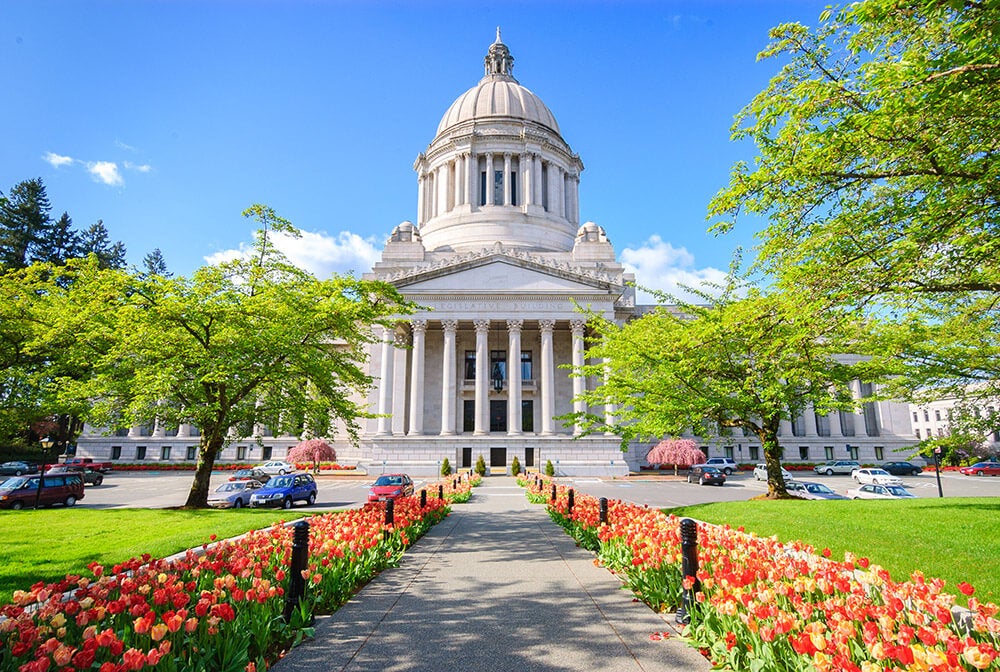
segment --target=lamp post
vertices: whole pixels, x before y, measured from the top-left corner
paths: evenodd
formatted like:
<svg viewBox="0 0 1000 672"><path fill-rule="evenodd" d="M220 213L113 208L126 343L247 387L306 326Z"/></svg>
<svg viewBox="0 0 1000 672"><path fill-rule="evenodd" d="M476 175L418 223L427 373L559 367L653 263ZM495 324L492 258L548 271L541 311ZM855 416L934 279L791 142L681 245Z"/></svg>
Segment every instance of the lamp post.
<svg viewBox="0 0 1000 672"><path fill-rule="evenodd" d="M49 451L55 443L51 436L47 436L39 441L42 449L42 462L40 467L38 485L36 492L35 510L38 510L40 503L40 497L44 481L44 476L47 466L46 462L48 457Z"/></svg>

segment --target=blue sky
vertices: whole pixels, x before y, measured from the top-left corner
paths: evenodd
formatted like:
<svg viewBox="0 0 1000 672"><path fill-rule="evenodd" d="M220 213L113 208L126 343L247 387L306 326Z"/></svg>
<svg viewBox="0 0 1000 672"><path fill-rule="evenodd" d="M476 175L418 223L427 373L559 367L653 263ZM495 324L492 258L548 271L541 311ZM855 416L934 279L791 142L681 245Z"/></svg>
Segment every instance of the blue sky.
<svg viewBox="0 0 1000 672"><path fill-rule="evenodd" d="M814 26L827 0L632 1L391 2L266 0L4 0L0 33L3 103L0 107L0 191L6 193L22 179L43 178L56 216L68 211L78 229L102 219L114 239L126 243L129 264L140 265L145 254L159 247L171 271L185 275L206 262L230 255L249 244L254 224L239 213L252 203L266 203L309 235L286 253L318 274L367 271L394 225L415 218L417 185L412 162L431 141L441 117L453 101L482 77L482 61L499 25L515 60L514 75L551 108L568 143L585 162L580 187L581 218L604 226L621 260L637 271L641 284L662 288L714 278L727 267L734 247L753 245L753 223L721 239L707 234L706 203L725 182L733 161L753 158L752 148L728 140L733 116L760 91L782 63L756 60L771 26L791 20Z"/></svg>

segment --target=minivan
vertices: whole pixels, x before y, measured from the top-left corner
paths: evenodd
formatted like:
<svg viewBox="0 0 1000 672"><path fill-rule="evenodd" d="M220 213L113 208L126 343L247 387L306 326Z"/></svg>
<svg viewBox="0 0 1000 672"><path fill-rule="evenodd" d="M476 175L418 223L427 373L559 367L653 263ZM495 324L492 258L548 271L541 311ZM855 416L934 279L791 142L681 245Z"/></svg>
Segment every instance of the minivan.
<svg viewBox="0 0 1000 672"><path fill-rule="evenodd" d="M4 508L17 510L35 507L36 500L41 507L60 503L71 507L84 497L84 484L81 475L73 473L48 476L44 477L40 493L39 491L39 475L15 477L9 478L0 483L0 508Z"/></svg>

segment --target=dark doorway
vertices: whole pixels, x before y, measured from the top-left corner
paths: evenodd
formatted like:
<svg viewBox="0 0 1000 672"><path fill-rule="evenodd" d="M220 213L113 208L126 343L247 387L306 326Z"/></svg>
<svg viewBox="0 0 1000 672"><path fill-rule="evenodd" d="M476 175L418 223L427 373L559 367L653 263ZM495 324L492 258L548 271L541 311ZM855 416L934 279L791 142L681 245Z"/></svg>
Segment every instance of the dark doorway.
<svg viewBox="0 0 1000 672"><path fill-rule="evenodd" d="M535 455L533 447L525 447L525 458L524 462L526 467L535 467Z"/></svg>
<svg viewBox="0 0 1000 672"><path fill-rule="evenodd" d="M507 432L507 400L490 400L490 432Z"/></svg>
<svg viewBox="0 0 1000 672"><path fill-rule="evenodd" d="M507 449L504 447L492 447L490 450L490 467L506 467L507 463L506 456Z"/></svg>
<svg viewBox="0 0 1000 672"><path fill-rule="evenodd" d="M463 405L463 432L473 432L475 429L475 400L464 400Z"/></svg>
<svg viewBox="0 0 1000 672"><path fill-rule="evenodd" d="M471 468L472 464L472 447L463 447L462 449L461 468L466 469Z"/></svg>

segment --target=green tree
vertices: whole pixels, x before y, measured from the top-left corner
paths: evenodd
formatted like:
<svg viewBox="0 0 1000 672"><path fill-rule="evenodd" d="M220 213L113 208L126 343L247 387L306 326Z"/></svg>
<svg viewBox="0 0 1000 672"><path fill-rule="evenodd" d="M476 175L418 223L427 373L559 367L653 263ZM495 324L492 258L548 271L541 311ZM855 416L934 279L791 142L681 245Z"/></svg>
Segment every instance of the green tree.
<svg viewBox="0 0 1000 672"><path fill-rule="evenodd" d="M664 436L679 436L690 430L703 438L739 430L760 440L768 470L769 496L786 496L780 466L779 423L807 412L825 413L853 407L849 384L852 379L866 375L863 365L840 354L851 351L860 326L849 316L796 295L779 293L765 294L730 277L718 298L697 291L705 306L676 301L676 306L664 305L622 326L592 314L589 320L593 335L585 357L594 363L573 374L592 376L604 382L580 397L590 409L614 408L612 413L573 413L563 419L581 424L585 434L610 431L622 437L623 451L635 440L658 440ZM671 298L660 294L661 304Z"/></svg>
<svg viewBox="0 0 1000 672"><path fill-rule="evenodd" d="M947 386L954 395L972 388L984 395L996 395L1000 372L1000 315L994 308L1000 287L1000 61L1000 5L991 0L963 2L868 0L825 12L817 29L790 24L775 27L761 58L785 61L777 76L739 114L733 129L733 139L754 141L758 155L753 165L737 163L729 181L709 205L715 231L729 231L743 213L766 216L758 263L781 278L782 284L868 310L893 321L879 336L892 346L883 352L901 366L900 389L910 394L922 387ZM992 385L968 387L975 380L993 381Z"/></svg>
<svg viewBox="0 0 1000 672"><path fill-rule="evenodd" d="M73 228L72 220L65 211L60 218L50 225L47 235L38 243L34 257L34 261L43 261L59 265L65 264L68 259L84 256L80 246L80 236Z"/></svg>
<svg viewBox="0 0 1000 672"><path fill-rule="evenodd" d="M23 181L14 186L7 197L0 196L0 267L8 269L24 268L36 259L36 251L46 238L51 226L51 206L44 184L40 178Z"/></svg>
<svg viewBox="0 0 1000 672"><path fill-rule="evenodd" d="M125 268L126 247L121 241L111 242L109 233L102 220L98 221L80 234L79 241L81 256L92 253L96 255L102 268L117 269Z"/></svg>
<svg viewBox="0 0 1000 672"><path fill-rule="evenodd" d="M166 262L159 248L155 248L152 252L148 253L143 259L143 264L144 272L148 275L158 275L168 277L173 276L168 271Z"/></svg>
<svg viewBox="0 0 1000 672"><path fill-rule="evenodd" d="M94 358L94 374L85 381L66 381L61 393L68 398L91 400L90 422L104 426L125 427L156 419L170 427L189 422L201 429L198 463L186 507L205 507L213 464L230 436L248 436L254 423L263 423L275 430L333 437L340 421L353 441L358 438L358 419L368 416L362 402L372 382L363 367L374 324L388 325L414 309L391 285L347 276L320 280L288 263L269 240L274 230L294 232L294 227L264 206L254 206L243 213L259 221L252 258L197 269L191 278L135 275L91 264L75 277L72 287L99 297L111 295L118 299L90 305L90 314L99 313L92 329L82 332L73 351Z"/></svg>

